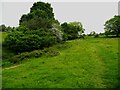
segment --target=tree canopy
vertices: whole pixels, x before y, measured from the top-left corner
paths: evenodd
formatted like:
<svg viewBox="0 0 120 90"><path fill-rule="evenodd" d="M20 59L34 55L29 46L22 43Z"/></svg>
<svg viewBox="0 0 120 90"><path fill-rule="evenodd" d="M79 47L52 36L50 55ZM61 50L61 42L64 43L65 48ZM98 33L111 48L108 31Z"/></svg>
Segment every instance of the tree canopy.
<svg viewBox="0 0 120 90"><path fill-rule="evenodd" d="M104 25L105 26L104 30L105 28L105 34L109 35L110 34L116 34L114 35L119 36L120 32L120 16L118 15L119 16L114 16L114 17L106 21Z"/></svg>
<svg viewBox="0 0 120 90"><path fill-rule="evenodd" d="M6 26L3 24L1 25L0 26L0 32L10 32L14 30L14 27Z"/></svg>
<svg viewBox="0 0 120 90"><path fill-rule="evenodd" d="M63 22L65 23L61 24L63 32L66 34L69 40L78 38L79 36L80 35L85 32L84 31L82 24L79 22L69 22L71 23Z"/></svg>
<svg viewBox="0 0 120 90"><path fill-rule="evenodd" d="M30 12L27 14L22 15L22 16L19 21L19 24L22 25L23 25L29 28L30 29L35 30L41 28L51 28L52 26L52 22L56 19L54 18L53 7L52 9L51 4L42 2L36 2L36 4L35 2L31 8L30 7Z"/></svg>

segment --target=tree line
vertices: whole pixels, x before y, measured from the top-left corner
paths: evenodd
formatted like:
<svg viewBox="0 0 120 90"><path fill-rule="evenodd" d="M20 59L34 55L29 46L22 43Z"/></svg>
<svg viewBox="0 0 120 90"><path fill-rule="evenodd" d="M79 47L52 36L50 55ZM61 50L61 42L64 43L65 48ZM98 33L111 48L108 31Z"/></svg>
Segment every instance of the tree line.
<svg viewBox="0 0 120 90"><path fill-rule="evenodd" d="M67 40L71 40L79 38L81 38L85 35L84 32L85 30L81 22L71 22L69 23L65 22L61 24L60 23L59 21L54 18L53 8L52 8L50 3L39 2L35 2L31 8L29 13L22 15L19 21L19 26L17 27L6 27L5 25L1 25L0 27L0 31L6 32L10 32L9 33L5 39L5 40L3 43L5 47L12 51L16 53L27 52L40 49L46 48L58 43L62 43L66 41ZM105 22L105 34L107 35L114 34L117 36L119 36L120 32L120 16L115 16L109 20ZM94 32L93 32L89 35L95 35L96 38L99 35Z"/></svg>

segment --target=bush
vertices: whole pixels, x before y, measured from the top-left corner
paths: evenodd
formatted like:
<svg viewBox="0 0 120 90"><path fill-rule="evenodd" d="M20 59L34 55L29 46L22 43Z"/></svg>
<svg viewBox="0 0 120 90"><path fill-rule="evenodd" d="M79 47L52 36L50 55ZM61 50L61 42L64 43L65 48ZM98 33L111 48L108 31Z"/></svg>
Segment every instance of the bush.
<svg viewBox="0 0 120 90"><path fill-rule="evenodd" d="M31 52L30 53L31 57L36 57L34 58L41 57L43 54L44 53L40 50L35 50Z"/></svg>
<svg viewBox="0 0 120 90"><path fill-rule="evenodd" d="M27 52L19 53L19 54L14 56L10 59L8 60L11 61L13 63L17 63L24 60L24 59L35 58L42 57L40 56L44 55L48 57L51 57L59 55L60 53L58 50L52 47L48 48L46 48L42 50L35 50L31 52Z"/></svg>
<svg viewBox="0 0 120 90"><path fill-rule="evenodd" d="M66 34L64 32L63 37L63 41L67 41L68 38Z"/></svg>
<svg viewBox="0 0 120 90"><path fill-rule="evenodd" d="M12 32L9 34L8 35L5 39L5 43L4 41L6 47L12 51L18 54L19 53L24 52L28 52L39 49L43 49L45 47L49 47L56 43L57 42L57 38L54 36L52 32L47 29L31 30L27 31L26 29L26 31L22 29L22 31L19 30L17 31Z"/></svg>
<svg viewBox="0 0 120 90"><path fill-rule="evenodd" d="M61 24L62 30L67 36L67 39L70 40L77 39L78 38L80 34L84 33L85 28L84 30L83 27L81 23L79 22L72 22L68 23L64 22L65 23Z"/></svg>
<svg viewBox="0 0 120 90"><path fill-rule="evenodd" d="M41 57L43 53L41 50L35 50L31 52L27 52L21 53L17 55L16 55L10 59L11 62L16 63L17 63L25 59L31 58L34 57L32 58L36 57L34 58Z"/></svg>

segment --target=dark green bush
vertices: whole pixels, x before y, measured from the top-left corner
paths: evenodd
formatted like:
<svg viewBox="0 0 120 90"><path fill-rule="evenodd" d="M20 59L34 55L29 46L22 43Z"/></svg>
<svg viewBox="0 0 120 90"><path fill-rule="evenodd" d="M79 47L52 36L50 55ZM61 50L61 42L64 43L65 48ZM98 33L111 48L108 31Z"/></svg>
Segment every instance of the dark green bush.
<svg viewBox="0 0 120 90"><path fill-rule="evenodd" d="M68 40L67 34L64 33L63 36L63 41L67 41L67 38Z"/></svg>
<svg viewBox="0 0 120 90"><path fill-rule="evenodd" d="M4 43L7 48L16 53L27 52L28 52L39 49L43 49L45 47L49 47L56 43L57 41L57 39L50 30L46 29L32 30L24 30L22 27L20 32L19 28L18 31L11 32L6 38Z"/></svg>
<svg viewBox="0 0 120 90"><path fill-rule="evenodd" d="M61 23L62 31L67 35L67 39L70 40L77 39L78 38L80 34L84 33L84 30L82 24L79 22L74 22L66 23L65 21L62 25Z"/></svg>

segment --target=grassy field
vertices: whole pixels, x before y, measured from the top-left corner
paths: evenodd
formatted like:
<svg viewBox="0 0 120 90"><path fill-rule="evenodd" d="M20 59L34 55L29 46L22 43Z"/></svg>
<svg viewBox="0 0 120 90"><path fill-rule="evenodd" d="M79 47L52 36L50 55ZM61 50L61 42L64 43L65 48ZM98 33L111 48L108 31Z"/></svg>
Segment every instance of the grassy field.
<svg viewBox="0 0 120 90"><path fill-rule="evenodd" d="M64 43L70 47L64 48L65 49L60 48L60 55L53 57L49 57L43 56L39 58L34 58L28 59L21 63L21 64L14 66L16 67L4 68L2 70L3 78L2 82L3 88L105 88L109 88L116 87L118 82L117 80L118 78L118 38L85 38L87 39L72 40Z"/></svg>

